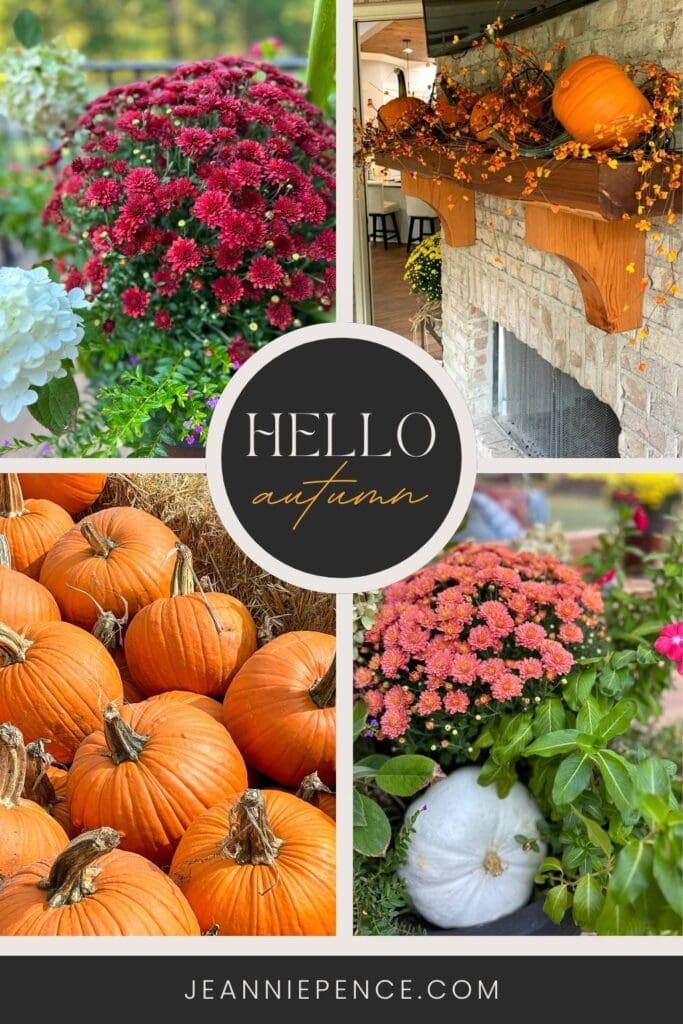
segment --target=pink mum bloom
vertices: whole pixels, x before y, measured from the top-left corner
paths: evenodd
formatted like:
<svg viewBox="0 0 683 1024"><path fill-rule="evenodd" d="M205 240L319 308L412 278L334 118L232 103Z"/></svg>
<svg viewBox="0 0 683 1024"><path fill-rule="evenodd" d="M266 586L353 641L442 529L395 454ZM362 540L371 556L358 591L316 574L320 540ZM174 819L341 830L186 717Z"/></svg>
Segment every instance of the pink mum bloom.
<svg viewBox="0 0 683 1024"><path fill-rule="evenodd" d="M407 655L397 647L390 647L383 652L381 660L381 667L383 675L390 679L394 679L402 669L406 667L408 660Z"/></svg>
<svg viewBox="0 0 683 1024"><path fill-rule="evenodd" d="M560 640L564 643L582 643L584 638L583 630L574 623L564 623L559 630L559 634Z"/></svg>
<svg viewBox="0 0 683 1024"><path fill-rule="evenodd" d="M504 701L512 699L521 695L523 691L523 683L520 677L511 672L506 672L491 684L491 692L495 699Z"/></svg>
<svg viewBox="0 0 683 1024"><path fill-rule="evenodd" d="M520 645L531 650L539 650L547 637L545 629L537 623L524 623L516 627L515 632L515 637Z"/></svg>
<svg viewBox="0 0 683 1024"><path fill-rule="evenodd" d="M469 646L475 650L484 650L497 647L497 638L488 626L476 626L469 632Z"/></svg>
<svg viewBox="0 0 683 1024"><path fill-rule="evenodd" d="M478 611L479 615L485 619L487 625L496 636L507 636L512 630L514 626L514 622L504 604L498 601L488 601L479 606Z"/></svg>
<svg viewBox="0 0 683 1024"><path fill-rule="evenodd" d="M463 653L453 655L451 666L451 675L454 680L463 684L472 684L476 678L479 666L479 660L474 653Z"/></svg>
<svg viewBox="0 0 683 1024"><path fill-rule="evenodd" d="M564 622L573 622L581 613L581 609L578 603L572 599L563 599L555 604L555 610L556 616Z"/></svg>
<svg viewBox="0 0 683 1024"><path fill-rule="evenodd" d="M444 709L451 714L464 713L468 708L470 703L469 698L465 692L460 690L456 690L446 694L443 700Z"/></svg>
<svg viewBox="0 0 683 1024"><path fill-rule="evenodd" d="M363 688L372 684L374 677L373 672L367 667L363 666L359 666L355 669L354 676L354 684L356 688Z"/></svg>
<svg viewBox="0 0 683 1024"><path fill-rule="evenodd" d="M369 715L377 717L381 711L384 705L384 697L382 691L376 690L365 691L363 696Z"/></svg>
<svg viewBox="0 0 683 1024"><path fill-rule="evenodd" d="M420 714L424 716L428 715L436 711L441 710L441 697L435 690L424 690L414 708Z"/></svg>
<svg viewBox="0 0 683 1024"><path fill-rule="evenodd" d="M540 680L543 676L543 668L541 660L536 658L526 658L516 662L515 667L521 678L525 683L529 679Z"/></svg>
<svg viewBox="0 0 683 1024"><path fill-rule="evenodd" d="M663 655L670 660L676 662L679 673L683 674L683 622L676 622L663 627L657 639L654 643L654 649L659 653Z"/></svg>
<svg viewBox="0 0 683 1024"><path fill-rule="evenodd" d="M406 710L402 708L386 709L380 720L380 728L383 735L390 739L397 739L407 731L409 719Z"/></svg>
<svg viewBox="0 0 683 1024"><path fill-rule="evenodd" d="M559 675L566 675L571 669L574 663L574 658L572 654L563 647L560 643L550 640L546 640L541 647L541 655L544 668L549 672L553 672Z"/></svg>
<svg viewBox="0 0 683 1024"><path fill-rule="evenodd" d="M490 684L506 671L505 662L499 658L492 658L479 663L478 675L482 682Z"/></svg>

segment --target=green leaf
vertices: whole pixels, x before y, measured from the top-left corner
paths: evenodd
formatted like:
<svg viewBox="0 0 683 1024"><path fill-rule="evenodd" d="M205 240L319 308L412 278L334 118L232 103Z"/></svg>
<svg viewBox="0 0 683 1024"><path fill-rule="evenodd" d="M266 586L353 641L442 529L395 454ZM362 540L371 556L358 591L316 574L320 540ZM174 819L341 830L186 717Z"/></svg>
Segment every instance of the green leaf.
<svg viewBox="0 0 683 1024"><path fill-rule="evenodd" d="M572 751L576 745L576 739L579 733L577 729L566 729L553 732L538 738L526 749L525 756L534 755L544 757L550 757Z"/></svg>
<svg viewBox="0 0 683 1024"><path fill-rule="evenodd" d="M595 930L600 935L632 935L639 934L638 919L630 907L617 904L612 895L608 890L602 909L595 922Z"/></svg>
<svg viewBox="0 0 683 1024"><path fill-rule="evenodd" d="M515 717L506 725L500 737L491 750L491 758L498 764L506 764L516 759L522 752L533 735L532 722L531 716L524 714Z"/></svg>
<svg viewBox="0 0 683 1024"><path fill-rule="evenodd" d="M386 854L391 838L391 828L389 820L383 809L374 801L362 794L357 794L359 807L364 818L363 824L354 825L354 850L368 857L382 857Z"/></svg>
<svg viewBox="0 0 683 1024"><path fill-rule="evenodd" d="M581 732L589 734L594 734L598 723L603 716L600 706L596 698L589 695L578 713L576 721L576 726Z"/></svg>
<svg viewBox="0 0 683 1024"><path fill-rule="evenodd" d="M578 751L571 754L560 763L553 783L552 797L555 804L560 805L570 804L589 784L591 779L591 758L589 754Z"/></svg>
<svg viewBox="0 0 683 1024"><path fill-rule="evenodd" d="M606 856L610 856L613 848L612 843L608 834L597 822L590 818L581 817L588 837L591 843L602 851Z"/></svg>
<svg viewBox="0 0 683 1024"><path fill-rule="evenodd" d="M438 765L430 758L420 755L401 755L389 759L383 764L377 773L375 780L376 785L389 794L402 797L409 797L428 786L439 772Z"/></svg>
<svg viewBox="0 0 683 1024"><path fill-rule="evenodd" d="M608 792L618 809L624 814L632 810L635 804L635 793L630 771L630 767L623 757L610 750L595 751L594 760L598 767Z"/></svg>
<svg viewBox="0 0 683 1024"><path fill-rule="evenodd" d="M307 79L310 101L319 107L324 108L334 87L336 63L336 0L315 0L313 11L311 32L308 56Z"/></svg>
<svg viewBox="0 0 683 1024"><path fill-rule="evenodd" d="M534 717L533 730L535 738L537 737L563 729L566 720L566 716L563 704L561 699L557 697L550 697L541 702L537 708Z"/></svg>
<svg viewBox="0 0 683 1024"><path fill-rule="evenodd" d="M561 861L555 857L545 857L536 875L536 881L542 881L547 874L559 872L561 875L563 872L563 867Z"/></svg>
<svg viewBox="0 0 683 1024"><path fill-rule="evenodd" d="M374 778L376 771L369 766L358 764L353 765L353 778L355 782L360 780Z"/></svg>
<svg viewBox="0 0 683 1024"><path fill-rule="evenodd" d="M600 692L608 696L619 696L623 691L629 681L629 674L624 670L617 670L608 664L601 672L599 677L598 686Z"/></svg>
<svg viewBox="0 0 683 1024"><path fill-rule="evenodd" d="M613 667L618 670L626 667L636 659L636 652L632 650L624 650L616 653L612 656L611 662Z"/></svg>
<svg viewBox="0 0 683 1024"><path fill-rule="evenodd" d="M72 376L68 373L65 377L54 379L43 386L35 389L38 395L38 400L28 408L35 420L51 432L57 435L62 434L73 421L79 405L79 398L77 389Z"/></svg>
<svg viewBox="0 0 683 1024"><path fill-rule="evenodd" d="M486 786L495 782L499 796L504 797L517 779L517 775L515 769L510 765L498 765L489 759L483 766L478 776L477 781L479 785Z"/></svg>
<svg viewBox="0 0 683 1024"><path fill-rule="evenodd" d="M372 754L360 759L357 763L357 765L369 768L374 771L377 771L388 758L388 755L382 754Z"/></svg>
<svg viewBox="0 0 683 1024"><path fill-rule="evenodd" d="M364 807L362 800L362 794L355 790L353 791L353 826L365 826L367 823Z"/></svg>
<svg viewBox="0 0 683 1024"><path fill-rule="evenodd" d="M652 827L656 828L662 825L665 821L668 815L669 810L668 805L665 800L655 794L647 793L638 793L638 806L645 818Z"/></svg>
<svg viewBox="0 0 683 1024"><path fill-rule="evenodd" d="M367 708L364 701L357 701L353 707L353 735L354 741L358 738L365 729L367 720Z"/></svg>
<svg viewBox="0 0 683 1024"><path fill-rule="evenodd" d="M652 757L648 757L635 767L635 782L638 789L642 793L655 795L663 798L669 795L671 783L670 771L663 760Z"/></svg>
<svg viewBox="0 0 683 1024"><path fill-rule="evenodd" d="M596 878L590 875L580 877L574 892L573 909L573 915L575 923L584 930L592 930L596 920L602 909L604 902L604 895L602 887Z"/></svg>
<svg viewBox="0 0 683 1024"><path fill-rule="evenodd" d="M641 840L632 840L618 854L614 871L610 880L610 890L617 904L634 903L638 896L645 890L652 876L652 868L653 852L651 844Z"/></svg>
<svg viewBox="0 0 683 1024"><path fill-rule="evenodd" d="M683 881L675 849L669 838L663 834L656 838L653 868L653 874L659 888L670 906L679 915L683 914Z"/></svg>
<svg viewBox="0 0 683 1024"><path fill-rule="evenodd" d="M543 906L543 910L554 923L559 925L571 903L571 895L567 885L563 883L548 890Z"/></svg>
<svg viewBox="0 0 683 1024"><path fill-rule="evenodd" d="M27 9L22 9L16 16L12 24L14 34L18 42L23 46L27 48L31 48L38 45L43 41L43 37L39 20L33 12Z"/></svg>
<svg viewBox="0 0 683 1024"><path fill-rule="evenodd" d="M578 711L592 690L596 679L597 669L593 666L578 671L571 674L563 691L564 698L567 703L574 711Z"/></svg>
<svg viewBox="0 0 683 1024"><path fill-rule="evenodd" d="M605 744L628 729L631 722L637 713L637 706L635 700L627 699L618 702L599 722L596 734Z"/></svg>

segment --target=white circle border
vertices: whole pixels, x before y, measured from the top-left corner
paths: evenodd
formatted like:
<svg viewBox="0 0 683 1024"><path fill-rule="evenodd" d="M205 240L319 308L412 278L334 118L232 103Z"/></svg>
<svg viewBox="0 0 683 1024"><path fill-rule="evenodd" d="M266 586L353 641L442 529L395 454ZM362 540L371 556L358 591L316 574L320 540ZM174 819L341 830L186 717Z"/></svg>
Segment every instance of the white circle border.
<svg viewBox="0 0 683 1024"><path fill-rule="evenodd" d="M213 412L207 439L206 463L208 483L213 503L228 533L248 557L270 574L288 583L310 590L326 593L350 593L383 588L421 569L440 553L456 532L466 514L474 489L477 470L476 440L473 422L464 398L452 379L437 361L417 345L387 330L369 325L331 322L298 329L271 342L253 354L229 382ZM222 445L228 419L240 394L264 366L296 347L314 342L346 338L363 340L382 345L400 353L418 365L442 391L453 413L460 433L461 453L460 481L451 507L433 536L410 556L389 568L357 577L333 577L321 576L300 570L276 558L253 539L236 514L227 495L222 476Z"/></svg>

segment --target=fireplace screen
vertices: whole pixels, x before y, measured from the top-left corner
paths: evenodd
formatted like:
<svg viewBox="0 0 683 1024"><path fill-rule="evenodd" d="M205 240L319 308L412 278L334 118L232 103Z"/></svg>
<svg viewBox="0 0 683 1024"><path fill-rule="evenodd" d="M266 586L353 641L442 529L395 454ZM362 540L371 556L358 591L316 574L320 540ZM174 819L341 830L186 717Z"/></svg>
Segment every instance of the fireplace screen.
<svg viewBox="0 0 683 1024"><path fill-rule="evenodd" d="M619 422L612 409L568 375L554 367L536 352L498 324L493 324L493 407L494 417L511 439L528 455L534 457L601 458L618 457Z"/></svg>

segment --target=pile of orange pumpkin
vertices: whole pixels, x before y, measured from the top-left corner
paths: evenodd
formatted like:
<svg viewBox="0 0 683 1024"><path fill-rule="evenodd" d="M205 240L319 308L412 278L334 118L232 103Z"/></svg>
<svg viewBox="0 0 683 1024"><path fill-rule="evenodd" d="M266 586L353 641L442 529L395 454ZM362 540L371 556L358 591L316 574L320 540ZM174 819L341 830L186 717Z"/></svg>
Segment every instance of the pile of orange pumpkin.
<svg viewBox="0 0 683 1024"><path fill-rule="evenodd" d="M284 633L258 648L256 626L247 608L233 596L205 590L194 572L191 552L164 523L138 508L108 507L82 515L97 500L107 481L103 474L0 474L0 935L327 935L335 932L335 639L313 630Z"/></svg>

